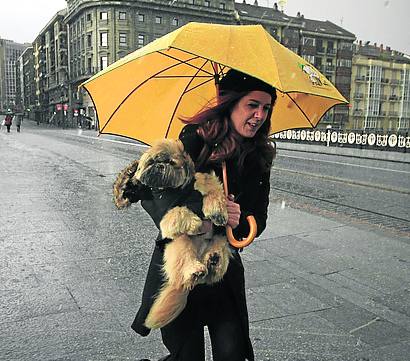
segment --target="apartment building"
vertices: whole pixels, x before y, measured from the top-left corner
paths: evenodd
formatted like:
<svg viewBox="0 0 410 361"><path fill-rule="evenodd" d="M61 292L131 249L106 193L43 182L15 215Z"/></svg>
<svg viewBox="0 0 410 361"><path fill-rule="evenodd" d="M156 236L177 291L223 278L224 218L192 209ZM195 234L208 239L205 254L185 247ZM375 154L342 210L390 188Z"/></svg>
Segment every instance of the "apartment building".
<svg viewBox="0 0 410 361"><path fill-rule="evenodd" d="M243 3L235 3L237 24L262 24L269 33L285 46L305 59L312 64L335 85L342 94L349 100L352 68L353 43L356 39L355 35L345 30L332 22L307 19L299 12L296 17L289 16L278 9L276 5L272 8L258 6L256 1L254 5ZM319 124L319 128L325 127L329 125L333 128L342 128L348 123L349 109L346 105L341 105L328 112Z"/></svg>
<svg viewBox="0 0 410 361"><path fill-rule="evenodd" d="M232 0L141 0L137 1L121 0L96 1L92 0L66 0L67 8L57 13L38 35L33 44L36 101L35 112L40 121L48 121L56 111L60 111L58 118L72 125L76 123L75 117L83 114L96 120L93 104L87 93L79 87L82 82L114 62L135 50L191 21L230 24L261 24L280 42L313 64L336 85L343 95L349 99L354 35L331 22L306 19L300 13L295 17L289 16L279 10L276 4L271 8L260 6L256 4L236 3ZM330 124L334 128L343 128L348 121L348 107L338 106L333 110L327 113L320 126L325 127Z"/></svg>
<svg viewBox="0 0 410 361"><path fill-rule="evenodd" d="M16 96L19 87L18 80L18 72L17 61L21 54L29 44L20 44L13 41L12 40L0 39L0 112L5 112L9 109L14 111L17 103Z"/></svg>
<svg viewBox="0 0 410 361"><path fill-rule="evenodd" d="M80 112L95 119L93 104L88 95L82 90L78 88L80 84L94 74L133 51L191 21L222 23L233 23L234 2L230 0L185 0L171 1L165 0L119 1L110 1L98 2L87 0L67 0L68 14L65 19L67 25L69 50L70 98L74 116Z"/></svg>
<svg viewBox="0 0 410 361"><path fill-rule="evenodd" d="M410 130L410 58L399 52L392 50L388 47L359 43L355 45L352 70L351 105L348 128L356 130L389 131L395 131L406 132Z"/></svg>
<svg viewBox="0 0 410 361"><path fill-rule="evenodd" d="M56 111L58 115L60 122L64 121L64 108L68 109L68 64L67 33L64 18L67 13L66 8L56 13L53 17L40 32L33 44L35 91L36 98L34 111L36 115L36 119L43 122L48 122Z"/></svg>
<svg viewBox="0 0 410 361"><path fill-rule="evenodd" d="M18 67L19 78L18 83L20 84L19 89L19 99L16 101L20 109L24 112L27 117L31 117L32 112L35 106L35 96L34 65L33 51L33 47L30 46L24 50L18 59Z"/></svg>

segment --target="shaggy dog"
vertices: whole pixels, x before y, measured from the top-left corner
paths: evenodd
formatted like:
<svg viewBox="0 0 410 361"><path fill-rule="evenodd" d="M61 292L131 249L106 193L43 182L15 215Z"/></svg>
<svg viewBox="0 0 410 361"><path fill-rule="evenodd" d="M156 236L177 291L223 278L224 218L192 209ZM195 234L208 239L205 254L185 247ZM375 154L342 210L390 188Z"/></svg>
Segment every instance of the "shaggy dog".
<svg viewBox="0 0 410 361"><path fill-rule="evenodd" d="M177 317L182 311L186 305L188 293L198 284L203 283L211 284L220 281L227 270L230 254L226 236L216 235L210 237L205 234L200 234L202 223L201 218L185 205L177 205L164 210L164 215L158 224L163 238L173 240L165 245L163 260L163 269L165 281L156 298L145 321L145 326L149 328L161 328ZM123 194L129 181L137 191L137 195L132 201L145 198L144 186L149 187L154 197L162 197L171 190L186 194L196 191L202 195L202 210L203 216L217 226L224 226L228 220L224 193L222 184L214 173L195 173L194 165L188 154L184 151L182 142L171 140L161 140L153 145L139 160L132 163L119 174L114 185L114 202L118 208L123 208L129 205L130 201Z"/></svg>

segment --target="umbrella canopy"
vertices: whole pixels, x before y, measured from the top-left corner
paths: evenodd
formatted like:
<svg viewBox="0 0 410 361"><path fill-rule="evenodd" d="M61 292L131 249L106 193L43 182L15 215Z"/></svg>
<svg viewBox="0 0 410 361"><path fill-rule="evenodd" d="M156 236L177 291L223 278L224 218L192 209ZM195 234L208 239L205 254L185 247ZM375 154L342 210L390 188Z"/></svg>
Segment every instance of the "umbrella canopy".
<svg viewBox="0 0 410 361"><path fill-rule="evenodd" d="M198 23L190 23L158 39L114 63L82 84L91 96L97 112L100 133L120 135L150 144L157 139L169 137L176 138L183 126L180 117L191 117L216 97L216 89L215 84L231 67L260 79L279 90L278 97L272 113L272 134L287 129L315 127L326 112L335 105L349 103L324 76L305 60L283 46L267 33L261 25L222 25Z"/></svg>

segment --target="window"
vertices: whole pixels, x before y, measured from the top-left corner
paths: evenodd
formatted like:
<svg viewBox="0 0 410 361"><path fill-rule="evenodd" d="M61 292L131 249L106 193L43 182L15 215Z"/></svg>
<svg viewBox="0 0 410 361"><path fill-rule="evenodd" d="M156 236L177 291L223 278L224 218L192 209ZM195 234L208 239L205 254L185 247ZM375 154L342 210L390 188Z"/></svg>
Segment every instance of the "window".
<svg viewBox="0 0 410 361"><path fill-rule="evenodd" d="M303 58L310 63L313 64L315 63L315 56L311 55L305 55L307 54L303 55Z"/></svg>
<svg viewBox="0 0 410 361"><path fill-rule="evenodd" d="M100 12L100 20L108 20L108 12Z"/></svg>
<svg viewBox="0 0 410 361"><path fill-rule="evenodd" d="M120 46L127 46L127 33L125 33L121 32L120 34L119 32L119 42Z"/></svg>
<svg viewBox="0 0 410 361"><path fill-rule="evenodd" d="M87 46L88 48L92 47L92 33L88 33L87 36Z"/></svg>
<svg viewBox="0 0 410 361"><path fill-rule="evenodd" d="M307 46L315 46L315 40L317 39L309 37L304 37L303 40L303 44Z"/></svg>
<svg viewBox="0 0 410 361"><path fill-rule="evenodd" d="M88 22L92 20L92 16L91 13L87 13L86 18L87 22Z"/></svg>
<svg viewBox="0 0 410 361"><path fill-rule="evenodd" d="M100 46L104 46L107 47L108 45L108 32L101 32L100 35Z"/></svg>
<svg viewBox="0 0 410 361"><path fill-rule="evenodd" d="M178 26L179 24L179 19L177 18L173 18L172 21L172 25L174 26Z"/></svg>
<svg viewBox="0 0 410 361"><path fill-rule="evenodd" d="M101 56L100 59L100 70L101 70L105 69L108 65L108 56Z"/></svg>
<svg viewBox="0 0 410 361"><path fill-rule="evenodd" d="M224 10L226 6L225 3L221 2L219 5L219 8L223 10Z"/></svg>
<svg viewBox="0 0 410 361"><path fill-rule="evenodd" d="M87 58L87 71L89 74L92 73L92 58L88 57L90 58Z"/></svg>
<svg viewBox="0 0 410 361"><path fill-rule="evenodd" d="M348 59L337 59L337 65L341 67L352 67L352 60Z"/></svg>
<svg viewBox="0 0 410 361"><path fill-rule="evenodd" d="M137 17L138 21L140 22L144 22L144 14L138 14Z"/></svg>
<svg viewBox="0 0 410 361"><path fill-rule="evenodd" d="M366 117L365 122L364 128L367 129L375 129L377 124L377 118L375 117Z"/></svg>
<svg viewBox="0 0 410 361"><path fill-rule="evenodd" d="M139 34L138 37L138 48L140 48L144 46L145 42L145 35L141 34Z"/></svg>
<svg viewBox="0 0 410 361"><path fill-rule="evenodd" d="M339 45L339 49L353 50L351 49L353 49L353 45L352 43L342 42Z"/></svg>
<svg viewBox="0 0 410 361"><path fill-rule="evenodd" d="M204 0L204 6L206 7L210 7L210 1L208 0Z"/></svg>
<svg viewBox="0 0 410 361"><path fill-rule="evenodd" d="M162 17L160 16L156 16L155 19L155 23L157 24L161 24L162 22Z"/></svg>
<svg viewBox="0 0 410 361"><path fill-rule="evenodd" d="M122 11L120 11L119 14L119 20L126 20L126 12Z"/></svg>

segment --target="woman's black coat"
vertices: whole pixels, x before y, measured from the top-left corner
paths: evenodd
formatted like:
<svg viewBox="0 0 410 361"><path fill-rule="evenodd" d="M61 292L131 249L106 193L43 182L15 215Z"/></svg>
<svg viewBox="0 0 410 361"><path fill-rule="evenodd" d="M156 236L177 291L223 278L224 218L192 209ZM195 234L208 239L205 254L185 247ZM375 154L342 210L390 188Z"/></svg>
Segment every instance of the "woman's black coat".
<svg viewBox="0 0 410 361"><path fill-rule="evenodd" d="M265 228L266 224L270 185L269 181L272 159L263 160L255 151L246 158L242 174L238 174L238 167L234 160L227 160L227 166L229 193L235 195L235 202L239 203L241 208L241 217L239 226L234 231L236 238L248 236L249 228L245 216L251 214L257 219L258 237ZM163 253L164 243L158 236L147 275L142 297L142 303L131 327L134 331L143 336L149 335L150 330L143 325L163 280L161 269L163 262ZM241 319L244 333L248 341L248 360L254 360L253 353L249 337L249 325L245 291L244 269L238 251L233 250L234 256L231 260L227 271L222 282L226 283L231 290L238 315ZM179 136L185 149L195 162L204 144L203 139L196 134L197 125L186 125ZM203 172L213 169L222 180L221 168L208 166L196 170ZM190 325L186 324L185 330L189 336Z"/></svg>

